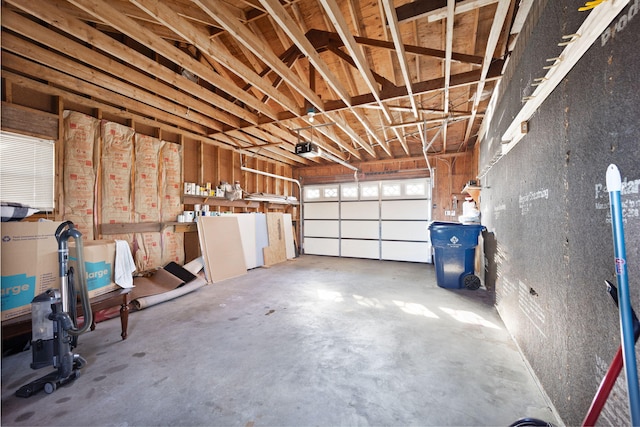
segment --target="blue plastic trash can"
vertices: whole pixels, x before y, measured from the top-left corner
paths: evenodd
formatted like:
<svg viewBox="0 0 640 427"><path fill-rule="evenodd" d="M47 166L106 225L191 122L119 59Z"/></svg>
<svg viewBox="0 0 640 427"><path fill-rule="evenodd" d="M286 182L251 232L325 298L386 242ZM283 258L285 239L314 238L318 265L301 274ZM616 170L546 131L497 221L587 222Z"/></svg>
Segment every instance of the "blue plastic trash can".
<svg viewBox="0 0 640 427"><path fill-rule="evenodd" d="M481 283L479 278L474 273L475 249L478 243L478 236L486 228L479 224L466 224L442 222L434 222L429 225L431 243L434 248L434 262L436 270L437 285L443 288L458 289L463 288L478 289Z"/></svg>

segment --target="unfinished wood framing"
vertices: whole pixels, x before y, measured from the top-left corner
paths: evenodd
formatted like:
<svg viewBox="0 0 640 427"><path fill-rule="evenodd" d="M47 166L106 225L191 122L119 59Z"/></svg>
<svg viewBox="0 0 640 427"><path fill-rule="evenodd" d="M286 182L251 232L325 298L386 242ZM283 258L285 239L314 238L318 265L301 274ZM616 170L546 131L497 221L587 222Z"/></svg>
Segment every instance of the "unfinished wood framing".
<svg viewBox="0 0 640 427"><path fill-rule="evenodd" d="M182 160L180 181L215 186L238 181L245 192L300 197L292 182L242 171L243 166L284 177L301 178L307 182L353 180L352 172L323 158L307 159L294 154L297 142L311 141L333 156L360 168L360 178L421 176L428 173L423 156L428 155L436 169L436 183L447 183L459 174L464 181L474 177L473 163L459 160L473 155L474 146L495 81L500 78L512 16L519 10L516 0L449 2L448 7L431 7L428 2L399 5L389 0L374 3L302 0L291 3L263 0L238 4L199 0L190 3L142 0L127 3L102 0L6 0L2 6L2 128L58 140L58 162L63 162L62 117L64 108L131 128L137 133L180 145ZM290 212L297 223L298 207L270 202L231 202L218 198L185 198L181 200L184 211L204 202L217 212ZM120 231L125 234L176 229L171 217L148 225L138 225L134 219L105 221L100 191L93 226L95 234ZM57 181L57 207L66 203L61 171ZM442 187L447 199L458 190L457 183ZM65 211L58 209L55 216L61 219Z"/></svg>

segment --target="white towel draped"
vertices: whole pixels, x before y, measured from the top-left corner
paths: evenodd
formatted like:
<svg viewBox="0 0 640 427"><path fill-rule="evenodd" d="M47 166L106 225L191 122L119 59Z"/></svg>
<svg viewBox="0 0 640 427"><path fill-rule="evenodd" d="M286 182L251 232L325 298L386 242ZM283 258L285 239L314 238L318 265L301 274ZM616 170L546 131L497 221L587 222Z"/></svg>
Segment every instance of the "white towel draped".
<svg viewBox="0 0 640 427"><path fill-rule="evenodd" d="M132 256L128 243L123 240L115 240L116 245L115 268L114 277L115 275L115 283L123 288L133 288L133 278L132 274L136 269L135 263Z"/></svg>

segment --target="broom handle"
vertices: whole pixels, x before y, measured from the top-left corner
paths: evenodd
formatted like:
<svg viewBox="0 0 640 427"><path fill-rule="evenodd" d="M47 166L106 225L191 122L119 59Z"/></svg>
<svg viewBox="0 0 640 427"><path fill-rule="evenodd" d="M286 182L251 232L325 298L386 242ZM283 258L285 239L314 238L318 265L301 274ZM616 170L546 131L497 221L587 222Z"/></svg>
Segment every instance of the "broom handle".
<svg viewBox="0 0 640 427"><path fill-rule="evenodd" d="M612 227L616 273L618 287L620 320L624 367L626 376L632 426L640 426L640 391L638 382L637 367L635 353L635 344L633 328L630 297L626 263L626 255L623 224L621 200L620 196L622 187L620 174L618 168L612 164L607 168L606 179L609 196L612 221Z"/></svg>

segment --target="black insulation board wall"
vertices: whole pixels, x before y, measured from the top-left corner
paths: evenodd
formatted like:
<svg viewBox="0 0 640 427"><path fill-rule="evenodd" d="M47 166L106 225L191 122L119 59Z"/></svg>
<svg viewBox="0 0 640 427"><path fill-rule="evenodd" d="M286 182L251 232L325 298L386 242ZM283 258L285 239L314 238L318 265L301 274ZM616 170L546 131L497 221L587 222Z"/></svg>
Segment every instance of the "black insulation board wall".
<svg viewBox="0 0 640 427"><path fill-rule="evenodd" d="M624 183L622 194L629 280L633 305L640 312L640 144L640 56L637 49L640 38L640 0L633 0L595 43L531 118L529 133L505 156L492 166L482 180L481 210L494 250L486 251L489 276L487 287L495 286L497 306L507 326L519 344L559 414L567 425L580 424L620 341L618 313L604 286L605 279L615 282L609 201L605 183L606 167L613 162L619 167ZM558 56L560 36L575 32L587 15L576 10L584 1L548 1L509 80L505 82L505 93L497 107L487 141L499 138L517 113L533 79L542 75L545 59ZM629 425L624 374L615 385L619 392L611 396L600 419L602 425ZM480 159L490 159L495 149L482 142Z"/></svg>

